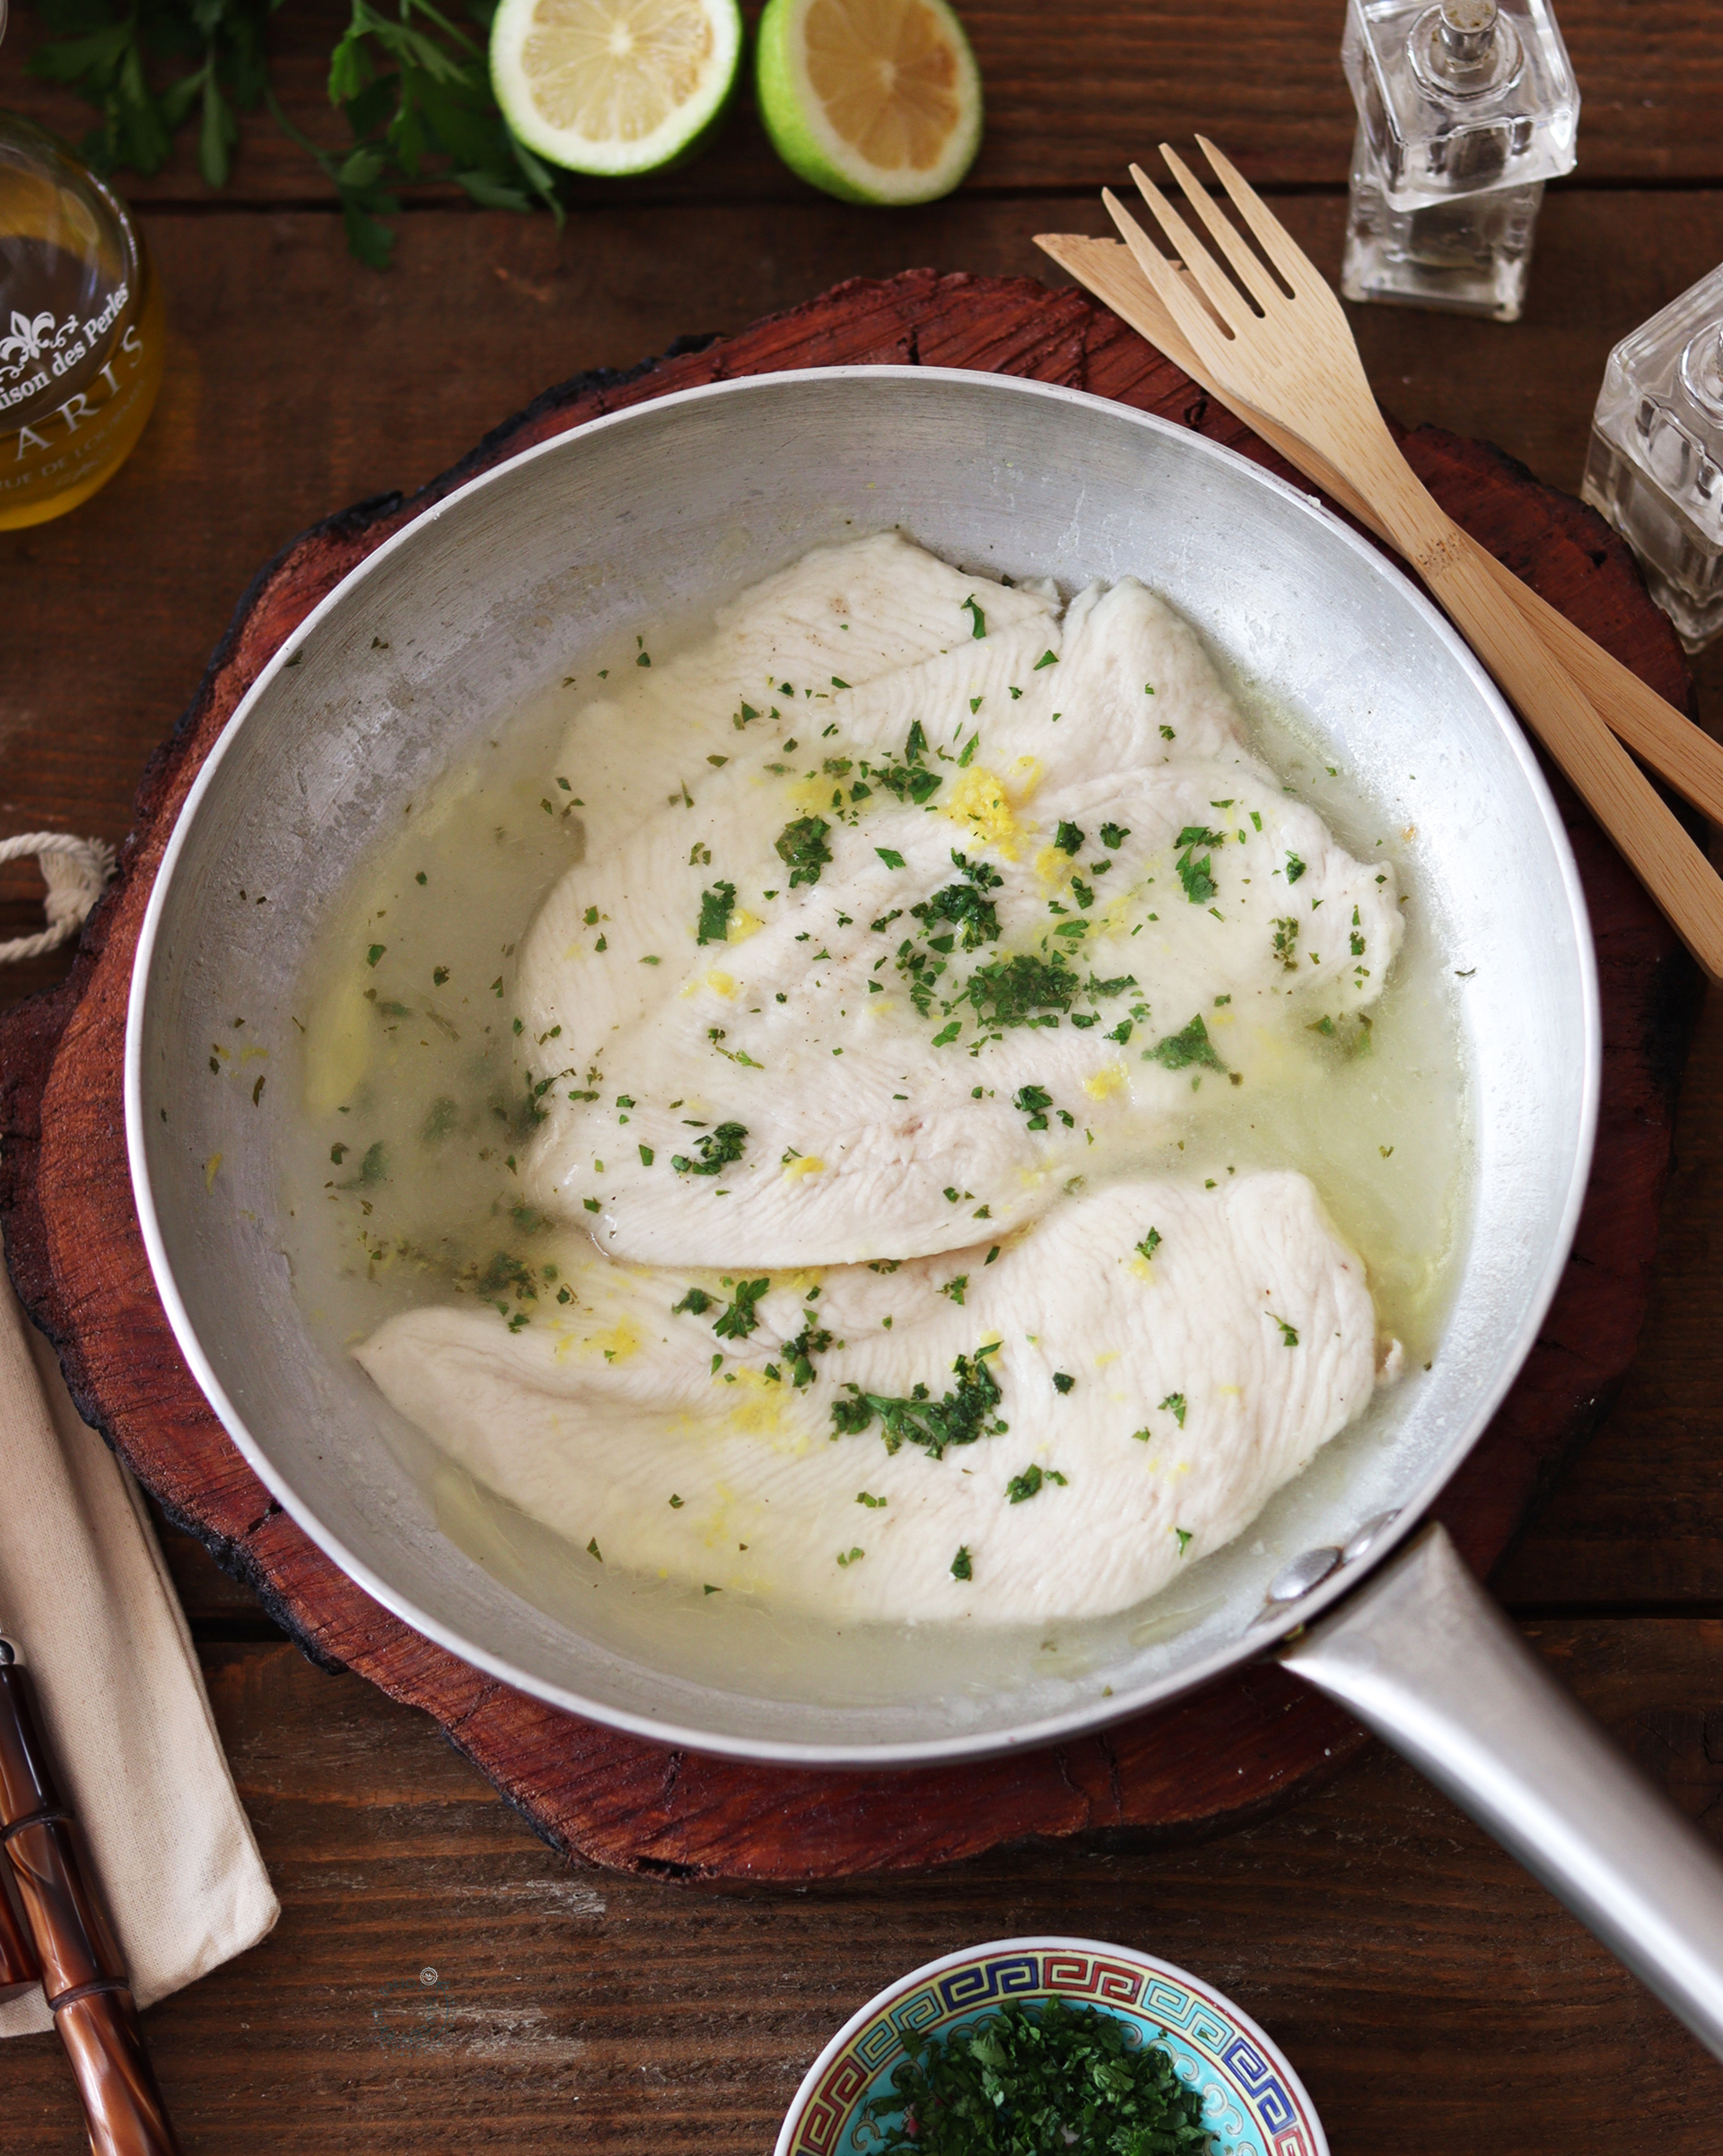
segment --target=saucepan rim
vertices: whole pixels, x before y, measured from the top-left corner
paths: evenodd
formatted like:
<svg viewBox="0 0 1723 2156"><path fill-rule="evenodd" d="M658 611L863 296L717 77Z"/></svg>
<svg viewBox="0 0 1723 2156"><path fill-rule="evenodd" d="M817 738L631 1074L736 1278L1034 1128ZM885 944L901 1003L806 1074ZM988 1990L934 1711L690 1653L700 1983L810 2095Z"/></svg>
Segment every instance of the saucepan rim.
<svg viewBox="0 0 1723 2156"><path fill-rule="evenodd" d="M291 1517L349 1578L396 1617L465 1662L549 1704L652 1742L765 1764L835 1767L906 1767L998 1756L1093 1732L1174 1699L1268 1652L1356 1585L1408 1536L1482 1434L1529 1354L1564 1269L1587 1185L1597 1115L1602 1047L1596 964L1583 890L1560 814L1529 744L1485 669L1455 628L1391 559L1310 495L1203 434L1106 398L1019 377L949 368L857 366L787 371L691 388L606 415L532 446L478 475L429 506L351 569L281 644L235 710L191 784L157 870L138 941L130 986L124 1076L125 1117L133 1186L144 1249L170 1323L197 1381L247 1464ZM1401 595L1471 681L1501 732L1545 828L1578 948L1584 1043L1578 1142L1558 1225L1522 1324L1482 1404L1359 1557L1230 1642L1140 1687L1009 1727L885 1743L840 1743L738 1736L686 1726L587 1696L517 1665L423 1608L356 1554L297 1490L248 1425L216 1374L182 1297L153 1191L146 1151L142 1060L154 951L179 865L206 798L230 751L282 670L301 653L328 615L399 550L413 546L478 492L508 486L520 470L542 459L572 455L600 432L664 420L678 408L778 395L835 380L958 385L980 397L1019 396L1091 409L1109 421L1176 438L1183 452L1247 469L1253 480L1314 520L1325 544L1351 550L1402 587Z"/></svg>

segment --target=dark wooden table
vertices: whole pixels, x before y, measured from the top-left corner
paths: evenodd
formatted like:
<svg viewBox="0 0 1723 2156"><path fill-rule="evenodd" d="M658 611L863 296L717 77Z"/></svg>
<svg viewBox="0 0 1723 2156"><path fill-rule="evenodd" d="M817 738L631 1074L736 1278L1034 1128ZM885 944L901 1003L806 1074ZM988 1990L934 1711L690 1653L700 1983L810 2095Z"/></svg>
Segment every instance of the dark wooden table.
<svg viewBox="0 0 1723 2156"><path fill-rule="evenodd" d="M1340 2156L1603 2156L1627 2148L1716 2156L1723 2073L1537 1886L1394 1756L1376 1750L1313 1801L1254 1828L1193 1847L1038 1845L926 1878L800 1889L682 1889L575 1870L542 1845L429 1723L361 1683L313 1670L191 1543L168 1539L229 1753L284 1907L264 1946L146 2016L161 2075L190 2151L348 2152L762 2150L826 2035L892 1974L966 1941L1030 1930L1114 1937L1174 1959L1221 1985L1269 2028L1304 2073ZM928 210L875 214L825 202L782 173L750 115L688 173L582 197L565 231L436 197L404 214L397 267L381 276L354 264L313 171L265 125L248 127L228 194L207 197L185 158L132 190L166 284L173 341L162 402L136 456L104 494L64 521L0 538L0 833L48 827L120 837L142 763L178 715L251 571L319 514L433 474L542 387L586 367L629 364L687 332L732 329L844 277L917 265L1040 275L1034 232L1104 229L1096 190L1159 139L1202 125L1230 147L1322 265L1338 268L1351 117L1337 62L1341 10L1263 0L1193 13L1168 0L975 0L966 10L991 100L987 146L963 191ZM1498 1571L1494 1584L1541 1650L1682 1807L1723 1834L1723 1003L1712 997L1689 1066L1653 1301L1638 1360L1607 1423ZM1354 311L1372 381L1397 415L1492 438L1553 484L1578 490L1592 403L1609 346L1723 257L1723 28L1705 0L1561 0L1585 100L1579 172L1545 202L1527 317L1512 329L1384 309ZM83 2139L59 2047L50 2037L0 2047L0 2145L8 2156L71 2156ZM333 140L319 82L341 12L323 0L290 0L274 29L284 101L302 127ZM22 73L37 26L22 15L0 60L0 101L77 135L87 117ZM0 869L0 937L36 922L33 876ZM1723 645L1699 665L1702 716L1723 731ZM58 978L54 958L0 974L4 999Z"/></svg>

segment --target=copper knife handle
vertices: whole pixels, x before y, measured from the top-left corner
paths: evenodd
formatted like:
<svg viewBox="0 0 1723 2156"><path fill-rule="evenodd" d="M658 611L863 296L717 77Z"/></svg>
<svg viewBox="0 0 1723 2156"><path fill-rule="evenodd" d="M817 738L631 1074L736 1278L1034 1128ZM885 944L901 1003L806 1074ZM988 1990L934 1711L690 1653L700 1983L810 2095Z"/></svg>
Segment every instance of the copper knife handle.
<svg viewBox="0 0 1723 2156"><path fill-rule="evenodd" d="M45 1993L80 2088L94 2156L183 2156L149 2061L129 1981L75 1820L62 1799L33 1714L27 1677L0 1640L0 1833L31 1933Z"/></svg>
<svg viewBox="0 0 1723 2156"><path fill-rule="evenodd" d="M4 2003L25 1992L39 1988L39 1971L33 1948L15 1910L4 1879L0 1877L0 2003Z"/></svg>

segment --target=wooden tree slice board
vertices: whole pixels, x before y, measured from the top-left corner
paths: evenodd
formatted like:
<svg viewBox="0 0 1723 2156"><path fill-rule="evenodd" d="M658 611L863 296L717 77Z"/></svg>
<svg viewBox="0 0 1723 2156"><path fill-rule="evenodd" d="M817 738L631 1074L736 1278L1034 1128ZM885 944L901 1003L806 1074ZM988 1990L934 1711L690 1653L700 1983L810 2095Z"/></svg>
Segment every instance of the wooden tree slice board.
<svg viewBox="0 0 1723 2156"><path fill-rule="evenodd" d="M1069 1745L957 1769L869 1775L760 1769L669 1749L594 1726L512 1690L415 1635L345 1578L267 1494L213 1416L177 1350L150 1277L132 1204L120 1102L130 965L150 889L175 818L202 760L269 655L348 570L389 536L482 469L606 412L714 380L809 365L916 363L1004 372L1084 389L1193 427L1292 478L1273 454L1135 334L1078 291L924 271L846 285L726 341L684 346L625 375L585 375L545 394L416 496L372 500L312 528L260 573L244 597L191 707L146 772L117 882L91 922L67 981L0 1019L0 1204L13 1275L27 1309L57 1346L74 1398L175 1520L197 1534L320 1663L350 1669L429 1713L553 1844L604 1865L664 1876L800 1880L948 1862L1014 1838L1109 1829L1191 1835L1240 1822L1316 1785L1368 1741L1356 1724L1271 1662L1255 1665L1168 1708ZM1438 1510L1474 1566L1494 1563L1540 1489L1605 1411L1638 1339L1670 1148L1674 1099L1700 995L1697 972L1596 828L1557 785L1590 901L1602 970L1605 1059L1598 1151L1575 1251L1537 1347L1495 1422ZM1456 520L1681 708L1689 706L1689 678L1674 635L1602 521L1485 446L1421 429L1405 439L1412 461Z"/></svg>

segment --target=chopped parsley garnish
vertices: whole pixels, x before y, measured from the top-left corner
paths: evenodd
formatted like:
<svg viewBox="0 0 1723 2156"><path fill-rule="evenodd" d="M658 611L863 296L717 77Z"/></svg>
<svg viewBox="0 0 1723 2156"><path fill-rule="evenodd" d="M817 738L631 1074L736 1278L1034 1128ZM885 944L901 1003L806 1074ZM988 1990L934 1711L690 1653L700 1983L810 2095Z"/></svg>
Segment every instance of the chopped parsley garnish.
<svg viewBox="0 0 1723 2156"><path fill-rule="evenodd" d="M877 847L875 852L887 867L895 871L903 869L905 864L905 858L901 853L894 849L883 847Z"/></svg>
<svg viewBox="0 0 1723 2156"><path fill-rule="evenodd" d="M1057 663L1056 655L1049 647L1036 662L1032 670L1040 670L1048 666Z"/></svg>
<svg viewBox="0 0 1723 2156"><path fill-rule="evenodd" d="M833 1401L831 1412L835 1436L865 1433L878 1415L887 1451L895 1454L905 1441L919 1444L934 1459L941 1458L946 1447L968 1445L985 1436L1005 1433L1009 1427L995 1413L1002 1395L985 1359L996 1350L997 1344L979 1347L974 1358L960 1354L952 1366L958 1383L935 1402L926 1383L918 1383L908 1397L894 1398L864 1392L852 1381L844 1389L851 1397Z"/></svg>
<svg viewBox="0 0 1723 2156"><path fill-rule="evenodd" d="M1069 2156L1212 2156L1218 2143L1203 2119L1203 2092L1182 2082L1167 2048L1141 2042L1115 2017L1056 1997L1032 2010L1016 2003L942 2034L903 2033L906 2056L893 2071L890 2093L870 2099L862 2108L874 2131L869 2144L884 2156L1040 2156L1043 2151L1069 2151ZM971 1578L966 1547L952 1565L954 1577Z"/></svg>
<svg viewBox="0 0 1723 2156"><path fill-rule="evenodd" d="M973 1578L973 1561L967 1546L960 1546L951 1563L950 1574L954 1579L969 1582ZM918 2138L905 2142L899 2142L895 2145L904 2148L918 2149L923 2146Z"/></svg>
<svg viewBox="0 0 1723 2156"><path fill-rule="evenodd" d="M1286 880L1289 885L1294 884L1302 878L1306 872L1307 864L1295 854L1289 853L1286 868Z"/></svg>
<svg viewBox="0 0 1723 2156"><path fill-rule="evenodd" d="M733 1297L713 1322L713 1329L717 1337L744 1339L753 1333L758 1321L756 1305L770 1288L769 1277L762 1277L749 1282L738 1281L735 1285Z"/></svg>
<svg viewBox="0 0 1723 2156"><path fill-rule="evenodd" d="M1297 942L1299 932L1299 921L1295 917L1276 917L1273 923L1273 955L1281 961L1284 969L1294 972L1298 969Z"/></svg>
<svg viewBox="0 0 1723 2156"><path fill-rule="evenodd" d="M1171 726L1162 723L1159 729L1161 738L1170 741L1176 739L1175 730ZM1153 693L1152 689L1148 693Z"/></svg>
<svg viewBox="0 0 1723 2156"><path fill-rule="evenodd" d="M1054 1022L1036 1013L1068 1012L1080 990L1080 979L1070 968L1063 952L1056 952L1050 962L1023 952L987 963L972 975L963 993L985 1028Z"/></svg>
<svg viewBox="0 0 1723 2156"><path fill-rule="evenodd" d="M1150 1050L1145 1051L1144 1059L1155 1061L1169 1070L1179 1071L1196 1064L1223 1073L1228 1069L1216 1052L1209 1038L1203 1018L1199 1012L1180 1032L1164 1038Z"/></svg>
<svg viewBox="0 0 1723 2156"><path fill-rule="evenodd" d="M380 943L374 943L368 947L366 960L368 966L374 968L386 951L387 946Z"/></svg>
<svg viewBox="0 0 1723 2156"><path fill-rule="evenodd" d="M846 1567L864 1557L865 1552L861 1547L852 1547L848 1552L837 1554L836 1562L840 1567Z"/></svg>
<svg viewBox="0 0 1723 2156"><path fill-rule="evenodd" d="M1226 835L1200 825L1185 826L1175 843L1181 849L1176 864L1179 880L1191 903L1206 904L1219 890L1212 875L1212 852L1205 852L1200 860L1195 857L1197 847L1211 848L1224 843Z"/></svg>
<svg viewBox="0 0 1723 2156"><path fill-rule="evenodd" d="M1299 1345L1299 1337L1296 1328L1286 1320L1274 1316L1273 1320L1280 1328L1284 1345L1290 1349Z"/></svg>
<svg viewBox="0 0 1723 2156"><path fill-rule="evenodd" d="M1028 1083L1018 1091L1012 1104L1027 1117L1027 1127L1031 1131L1046 1130L1049 1126L1048 1111L1055 1112L1067 1127L1074 1127L1074 1119L1068 1111L1055 1109L1050 1093L1039 1086Z"/></svg>
<svg viewBox="0 0 1723 2156"><path fill-rule="evenodd" d="M1174 1392L1166 1397L1159 1405L1161 1410L1172 1413L1176 1424L1181 1429L1185 1426L1187 1403L1182 1392Z"/></svg>
<svg viewBox="0 0 1723 2156"><path fill-rule="evenodd" d="M672 1155L672 1165L678 1171L700 1176L715 1177L727 1166L741 1160L748 1134L746 1127L736 1122L724 1122L702 1136L695 1144L701 1160L697 1162L682 1154Z"/></svg>
<svg viewBox="0 0 1723 2156"><path fill-rule="evenodd" d="M864 1490L858 1493L855 1501L860 1504L870 1509L881 1509L888 1503L888 1497L873 1495Z"/></svg>
<svg viewBox="0 0 1723 2156"><path fill-rule="evenodd" d="M1069 820L1062 820L1057 827L1054 844L1070 856L1074 856L1084 846L1086 836L1082 829Z"/></svg>
<svg viewBox="0 0 1723 2156"><path fill-rule="evenodd" d="M821 818L809 816L788 823L775 842L775 851L792 872L789 881L790 887L818 884L823 866L829 864L833 857L826 842L831 827Z"/></svg>
<svg viewBox="0 0 1723 2156"><path fill-rule="evenodd" d="M1005 1487L1005 1494L1012 1505L1025 1502L1037 1494L1043 1486L1044 1479L1042 1469L1037 1465L1032 1465L1009 1480Z"/></svg>
<svg viewBox="0 0 1723 2156"><path fill-rule="evenodd" d="M923 731L919 721L913 724L905 748L905 764L870 767L870 774L899 801L908 800L918 805L929 800L943 783L941 775L920 767L927 746Z"/></svg>
<svg viewBox="0 0 1723 2156"><path fill-rule="evenodd" d="M735 905L736 887L732 882L722 881L703 892L695 938L697 944L722 943L727 941L730 919Z"/></svg>
<svg viewBox="0 0 1723 2156"><path fill-rule="evenodd" d="M1054 1372L1052 1380L1055 1390L1062 1395L1069 1394L1073 1389L1076 1381L1074 1377L1063 1372Z"/></svg>
<svg viewBox="0 0 1723 2156"><path fill-rule="evenodd" d="M1179 1554L1181 1557L1185 1555L1194 1538L1192 1531L1175 1526L1173 1531L1179 1542Z"/></svg>
<svg viewBox="0 0 1723 2156"><path fill-rule="evenodd" d="M597 1542L596 1536L586 1546L588 1553L599 1562L603 1562L601 1552Z"/></svg>
<svg viewBox="0 0 1723 2156"><path fill-rule="evenodd" d="M813 1382L816 1374L811 1357L827 1352L833 1345L834 1337L830 1330L807 1323L800 1334L784 1343L783 1353L792 1364L792 1383L795 1389L802 1389Z"/></svg>
<svg viewBox="0 0 1723 2156"><path fill-rule="evenodd" d="M1003 877L985 862L971 863L964 854L953 848L951 857L965 881L946 886L910 909L911 915L930 926L938 922L951 922L958 932L964 950L970 950L985 942L996 942L1001 934L994 901L985 894L1002 886Z"/></svg>
<svg viewBox="0 0 1723 2156"><path fill-rule="evenodd" d="M968 610L972 618L972 639L978 640L984 638L986 635L985 616L976 599L972 594L960 603L960 610Z"/></svg>
<svg viewBox="0 0 1723 2156"><path fill-rule="evenodd" d="M1144 1236L1134 1247L1145 1260L1151 1260L1163 1240L1157 1229L1151 1226Z"/></svg>
<svg viewBox="0 0 1723 2156"><path fill-rule="evenodd" d="M940 1292L960 1307L964 1305L967 1282L967 1275L958 1275L942 1285Z"/></svg>
<svg viewBox="0 0 1723 2156"><path fill-rule="evenodd" d="M1119 851L1131 835L1129 828L1108 822L1100 825L1099 833L1102 845L1112 851Z"/></svg>

